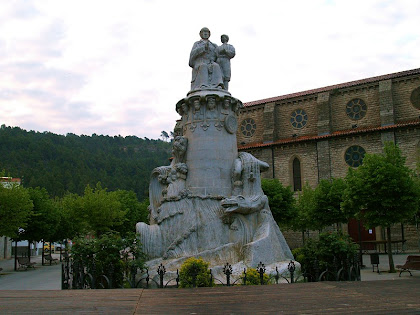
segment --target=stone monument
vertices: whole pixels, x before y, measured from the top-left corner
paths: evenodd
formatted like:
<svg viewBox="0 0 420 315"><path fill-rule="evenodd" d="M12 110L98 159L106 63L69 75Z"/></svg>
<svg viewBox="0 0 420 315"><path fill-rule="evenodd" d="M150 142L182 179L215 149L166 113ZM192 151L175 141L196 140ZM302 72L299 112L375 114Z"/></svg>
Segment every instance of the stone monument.
<svg viewBox="0 0 420 315"><path fill-rule="evenodd" d="M137 222L136 230L144 249L150 260L146 263L154 270L162 262L168 271L175 272L188 257L200 257L209 262L212 269L216 276L221 273L224 265L228 262L232 265L234 274L240 274L244 268L256 267L260 261L265 264L268 272L273 271L277 266L280 272L286 270L288 262L294 258L269 208L268 199L262 191L260 173L268 169L268 164L245 152L238 153L236 137L238 110L244 105L227 91L227 84L230 79L230 60L236 54L233 46L227 44L228 36L222 35L222 46L209 42L210 30L204 27L200 32L201 40L194 43L190 56L189 64L192 69L191 90L176 105L176 110L182 118L177 122L174 132L175 136L172 149L173 158L170 165L155 168L151 175L149 195L150 199L150 223Z"/></svg>

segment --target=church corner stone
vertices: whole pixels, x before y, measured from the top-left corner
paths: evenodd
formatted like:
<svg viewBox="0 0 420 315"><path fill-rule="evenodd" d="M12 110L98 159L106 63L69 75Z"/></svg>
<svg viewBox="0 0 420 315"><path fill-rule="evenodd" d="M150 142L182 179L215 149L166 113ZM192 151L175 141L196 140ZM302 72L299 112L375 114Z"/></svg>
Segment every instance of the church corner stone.
<svg viewBox="0 0 420 315"><path fill-rule="evenodd" d="M235 55L234 47L228 44L229 36L221 35L222 45L218 46L209 41L210 30L204 27L200 32L201 41L195 42L191 51L189 64L192 69L191 90L176 105L176 111L181 117L174 130L175 135L172 152L173 158L170 165L155 168L152 173L149 188L150 210L150 224L139 222L136 226L136 230L145 252L150 259L148 268L154 268L163 263L168 271L175 272L188 257L200 257L209 262L215 274L221 273L225 263L229 262L237 273L241 273L244 267L256 267L261 260L266 266L269 272L277 267L281 271L287 269L287 263L294 258L269 208L268 199L262 191L260 172L268 170L268 164L245 152L238 153L236 134L238 126L238 112L243 106L242 102L230 94L227 90L231 75L230 61Z"/></svg>

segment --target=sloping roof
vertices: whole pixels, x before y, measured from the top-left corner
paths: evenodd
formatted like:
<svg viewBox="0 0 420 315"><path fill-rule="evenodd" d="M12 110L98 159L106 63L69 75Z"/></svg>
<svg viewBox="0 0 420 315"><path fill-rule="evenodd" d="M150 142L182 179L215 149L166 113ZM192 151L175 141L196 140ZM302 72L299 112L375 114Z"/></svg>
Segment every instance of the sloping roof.
<svg viewBox="0 0 420 315"><path fill-rule="evenodd" d="M253 106L282 100L291 98L304 96L333 90L343 88L355 86L363 84L375 82L385 80L392 79L405 76L412 75L420 74L420 68L411 70L403 71L385 75L377 76L369 78L338 84L320 88L305 91L274 97L244 103L244 107L249 107Z"/></svg>
<svg viewBox="0 0 420 315"><path fill-rule="evenodd" d="M336 137L353 135L366 133L396 129L406 127L416 126L420 126L420 119L416 119L391 125L376 127L364 127L352 129L343 130L334 132L330 134L322 135L308 135L277 140L277 141L266 143L252 143L238 147L238 150L244 150L249 149L266 147L278 145L282 145L292 143L296 143L301 142L318 140Z"/></svg>
<svg viewBox="0 0 420 315"><path fill-rule="evenodd" d="M0 182L19 182L20 184L21 180L20 178L3 177L0 177Z"/></svg>

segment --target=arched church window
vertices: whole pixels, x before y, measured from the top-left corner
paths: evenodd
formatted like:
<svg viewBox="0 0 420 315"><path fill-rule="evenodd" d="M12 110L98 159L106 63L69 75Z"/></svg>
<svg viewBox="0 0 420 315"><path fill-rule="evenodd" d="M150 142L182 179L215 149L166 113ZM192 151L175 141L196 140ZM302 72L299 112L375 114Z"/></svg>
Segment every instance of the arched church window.
<svg viewBox="0 0 420 315"><path fill-rule="evenodd" d="M293 169L293 185L294 191L301 191L302 189L302 185L301 168L301 164L299 159L298 158L294 158L292 165Z"/></svg>
<svg viewBox="0 0 420 315"><path fill-rule="evenodd" d="M345 153L345 160L348 165L352 167L357 167L361 165L366 151L360 146L355 145L348 148Z"/></svg>
<svg viewBox="0 0 420 315"><path fill-rule="evenodd" d="M367 108L366 104L362 99L356 98L347 103L346 108L346 112L348 116L349 117L354 120L359 120L363 118L366 114Z"/></svg>
<svg viewBox="0 0 420 315"><path fill-rule="evenodd" d="M243 120L241 124L241 130L242 134L246 137L250 137L254 134L256 129L256 125L255 121L251 118L247 118Z"/></svg>
<svg viewBox="0 0 420 315"><path fill-rule="evenodd" d="M308 116L304 109L296 109L291 115L290 121L293 127L299 129L303 128L307 123L308 119Z"/></svg>

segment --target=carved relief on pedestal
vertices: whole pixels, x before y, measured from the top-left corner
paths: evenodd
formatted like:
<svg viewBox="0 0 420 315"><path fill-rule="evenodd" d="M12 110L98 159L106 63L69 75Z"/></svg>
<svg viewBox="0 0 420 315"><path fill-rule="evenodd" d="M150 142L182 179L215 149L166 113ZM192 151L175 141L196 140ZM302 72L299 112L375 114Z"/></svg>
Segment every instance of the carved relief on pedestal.
<svg viewBox="0 0 420 315"><path fill-rule="evenodd" d="M183 135L188 128L193 133L199 125L205 132L213 125L218 130L220 131L224 129L231 134L236 133L237 127L237 117L239 110L243 105L240 101L228 95L209 94L207 95L197 95L185 98L178 102L176 106L176 110L181 116Z"/></svg>

